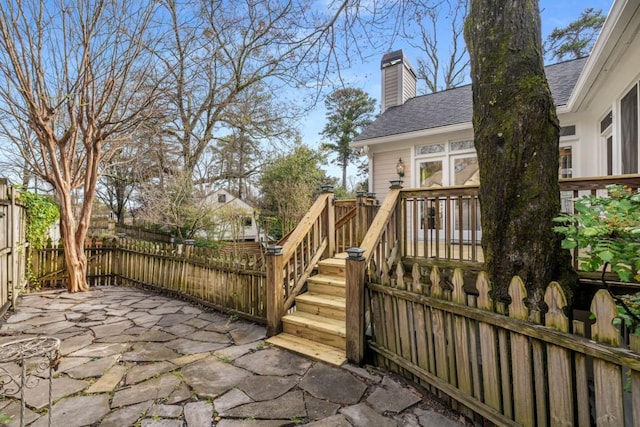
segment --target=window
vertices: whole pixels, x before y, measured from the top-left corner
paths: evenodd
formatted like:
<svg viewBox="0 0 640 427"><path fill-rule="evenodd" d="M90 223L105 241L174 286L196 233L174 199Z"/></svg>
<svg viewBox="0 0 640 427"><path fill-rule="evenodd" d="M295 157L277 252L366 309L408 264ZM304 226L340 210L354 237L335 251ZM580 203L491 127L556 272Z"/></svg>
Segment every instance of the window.
<svg viewBox="0 0 640 427"><path fill-rule="evenodd" d="M246 227L251 227L252 225L252 218L250 217L244 217L243 220L243 226Z"/></svg>
<svg viewBox="0 0 640 427"><path fill-rule="evenodd" d="M638 173L638 85L634 85L632 89L620 100L620 126L622 173L627 174Z"/></svg>
<svg viewBox="0 0 640 427"><path fill-rule="evenodd" d="M602 161L601 166L601 173L604 172L609 176L613 175L613 147L612 124L613 124L612 111L609 111L600 122L601 140L604 144L604 148L601 152Z"/></svg>
<svg viewBox="0 0 640 427"><path fill-rule="evenodd" d="M562 137L571 136L575 136L576 134L576 126L574 125L571 125L567 126L562 126L560 129L559 136Z"/></svg>
<svg viewBox="0 0 640 427"><path fill-rule="evenodd" d="M219 194L218 197L218 203L226 203L226 194Z"/></svg>
<svg viewBox="0 0 640 427"><path fill-rule="evenodd" d="M601 121L600 125L600 129L601 133L604 133L612 124L613 119L612 118L612 111L609 111L605 118Z"/></svg>

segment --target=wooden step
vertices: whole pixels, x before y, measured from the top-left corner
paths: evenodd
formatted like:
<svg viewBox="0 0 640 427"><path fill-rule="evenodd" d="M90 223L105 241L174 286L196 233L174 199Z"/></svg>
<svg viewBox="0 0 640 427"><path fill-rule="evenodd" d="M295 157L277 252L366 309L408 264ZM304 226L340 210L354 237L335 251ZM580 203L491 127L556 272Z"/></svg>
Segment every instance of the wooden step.
<svg viewBox="0 0 640 427"><path fill-rule="evenodd" d="M319 275L312 276L307 279L307 288L308 292L339 296L345 297L345 279L322 274L317 274Z"/></svg>
<svg viewBox="0 0 640 427"><path fill-rule="evenodd" d="M300 311L296 311L287 315L282 318L283 326L283 332L342 349L346 349L346 328L345 321L312 314Z"/></svg>
<svg viewBox="0 0 640 427"><path fill-rule="evenodd" d="M298 311L305 312L335 319L344 320L346 316L346 301L343 296L339 296L327 294L321 294L313 292L308 292L296 297L296 306Z"/></svg>
<svg viewBox="0 0 640 427"><path fill-rule="evenodd" d="M333 365L340 366L346 362L346 356L345 351L337 348L296 336L291 334L281 333L281 334L268 338L266 342L285 349L311 358L317 360L325 362Z"/></svg>
<svg viewBox="0 0 640 427"><path fill-rule="evenodd" d="M345 277L346 265L345 259L328 258L318 262L318 268L319 274L328 275L332 275L341 277Z"/></svg>

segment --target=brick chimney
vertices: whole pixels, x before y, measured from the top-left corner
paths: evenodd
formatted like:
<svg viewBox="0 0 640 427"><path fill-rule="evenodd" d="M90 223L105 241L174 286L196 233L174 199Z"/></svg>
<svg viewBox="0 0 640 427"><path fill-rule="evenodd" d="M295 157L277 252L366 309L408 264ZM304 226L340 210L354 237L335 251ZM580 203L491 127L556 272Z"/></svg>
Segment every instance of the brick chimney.
<svg viewBox="0 0 640 427"><path fill-rule="evenodd" d="M416 96L417 78L412 65L401 49L384 55L381 62L382 90L381 109L383 113L388 108L394 106L401 105L408 99Z"/></svg>

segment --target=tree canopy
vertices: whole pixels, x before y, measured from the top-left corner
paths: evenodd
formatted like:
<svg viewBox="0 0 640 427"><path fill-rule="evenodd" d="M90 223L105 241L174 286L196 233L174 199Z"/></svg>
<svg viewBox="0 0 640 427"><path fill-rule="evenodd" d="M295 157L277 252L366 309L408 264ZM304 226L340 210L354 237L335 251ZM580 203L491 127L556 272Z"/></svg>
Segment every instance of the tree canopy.
<svg viewBox="0 0 640 427"><path fill-rule="evenodd" d="M592 47L606 19L601 10L596 10L593 8L586 8L578 18L564 27L556 27L548 36L545 43L545 49L552 59L562 60L565 59L575 59L589 55Z"/></svg>
<svg viewBox="0 0 640 427"><path fill-rule="evenodd" d="M352 161L357 159L358 155L348 144L359 134L362 129L373 121L373 115L376 105L376 100L372 98L362 89L354 88L344 88L335 91L325 99L326 115L327 122L322 132L323 136L331 141L322 144L323 148L327 149L336 156L332 162L342 168L342 187L346 189L347 173L347 168Z"/></svg>
<svg viewBox="0 0 640 427"><path fill-rule="evenodd" d="M307 211L313 202L314 197L318 194L321 185L327 182L327 177L322 165L326 160L324 155L318 151L301 144L294 146L293 152L275 158L265 166L260 179L262 191L262 206L263 216L272 218L274 222L273 226L269 227L268 233L275 237L281 237L286 234L296 226L299 220Z"/></svg>

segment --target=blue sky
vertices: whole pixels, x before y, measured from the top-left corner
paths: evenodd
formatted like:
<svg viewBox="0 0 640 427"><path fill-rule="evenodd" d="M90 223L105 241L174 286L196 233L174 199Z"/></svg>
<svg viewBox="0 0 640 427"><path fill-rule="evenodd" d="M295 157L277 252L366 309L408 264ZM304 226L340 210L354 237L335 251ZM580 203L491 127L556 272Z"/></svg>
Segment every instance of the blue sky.
<svg viewBox="0 0 640 427"><path fill-rule="evenodd" d="M540 0L540 6L542 22L542 35L543 41L555 27L563 27L578 18L582 11L589 7L602 10L604 14L607 14L614 0ZM386 52L381 52L377 55L373 54L367 62L358 63L344 73L347 84L363 89L380 103L380 73L379 66L382 55ZM318 147L322 139L319 134L326 123L324 106L321 102L316 109L311 112L303 122L302 129L303 140L307 145ZM411 62L416 65L419 52L410 48L408 44L404 45L400 39L389 50L403 49ZM341 177L340 169L330 163L327 167L330 176ZM355 178L355 167L349 167L348 175ZM447 51L443 47L441 51Z"/></svg>

